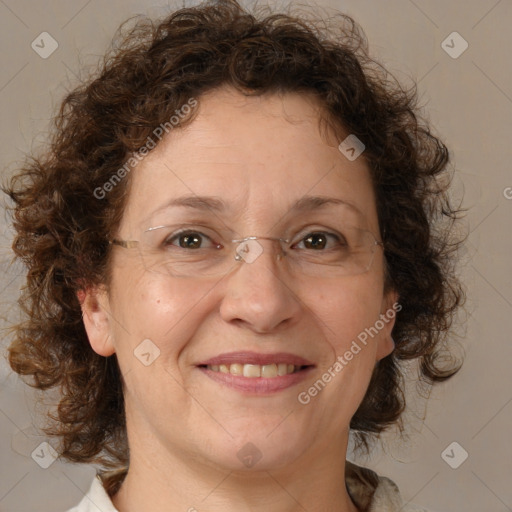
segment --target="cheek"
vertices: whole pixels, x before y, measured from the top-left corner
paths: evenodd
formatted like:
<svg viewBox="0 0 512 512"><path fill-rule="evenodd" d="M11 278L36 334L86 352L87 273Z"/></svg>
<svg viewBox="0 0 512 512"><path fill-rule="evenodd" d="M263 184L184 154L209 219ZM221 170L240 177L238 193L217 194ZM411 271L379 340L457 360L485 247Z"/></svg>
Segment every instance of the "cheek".
<svg viewBox="0 0 512 512"><path fill-rule="evenodd" d="M377 275L367 274L363 276L354 276L348 279L340 280L322 291L321 296L316 298L317 306L315 313L318 318L318 325L322 328L325 339L329 342L332 353L330 360L322 369L321 380L329 382L326 387L325 400L337 404L337 412L331 413L337 417L352 417L364 397L373 371L375 367L379 335L371 336L367 334L380 318L383 295L383 282Z"/></svg>
<svg viewBox="0 0 512 512"><path fill-rule="evenodd" d="M374 324L379 318L383 297L383 283L377 274L367 274L341 279L321 287L319 294L308 303L317 317L321 326L323 325L326 336L331 342L337 353L344 352L350 345L352 340L356 339L359 334Z"/></svg>
<svg viewBox="0 0 512 512"><path fill-rule="evenodd" d="M115 288L113 304L117 307L112 313L116 323L115 332L116 353L121 358L129 359L140 343L148 339L158 347L162 360L166 360L180 352L197 327L198 322L197 315L201 314L201 299L205 294L204 285L200 290L198 285L188 280L175 280L149 272L142 272L136 275L132 271L131 275L119 274Z"/></svg>
<svg viewBox="0 0 512 512"><path fill-rule="evenodd" d="M382 281L367 274L363 276L353 276L319 288L319 292L315 296L311 296L310 307L315 306L314 312L316 324L322 331L323 337L329 344L329 358L320 366L316 381L307 389L303 390L300 400L309 400L319 407L324 406L323 419L325 429L335 434L340 425L345 425L352 418L362 401L367 389L376 363L377 337L364 339L361 335L379 319L382 297Z"/></svg>

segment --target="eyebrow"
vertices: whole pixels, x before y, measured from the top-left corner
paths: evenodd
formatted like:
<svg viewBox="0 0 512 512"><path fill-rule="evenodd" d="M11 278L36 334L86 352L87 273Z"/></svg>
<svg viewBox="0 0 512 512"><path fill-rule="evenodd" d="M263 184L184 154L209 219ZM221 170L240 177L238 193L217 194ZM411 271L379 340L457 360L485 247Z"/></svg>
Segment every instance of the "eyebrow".
<svg viewBox="0 0 512 512"><path fill-rule="evenodd" d="M154 211L152 215L169 208L178 207L187 208L202 211L213 211L221 213L228 211L230 208L223 200L210 196L187 195L172 199ZM321 209L333 205L341 205L349 208L361 217L365 217L361 210L351 203L344 199L324 196L304 196L291 205L290 213L301 213Z"/></svg>

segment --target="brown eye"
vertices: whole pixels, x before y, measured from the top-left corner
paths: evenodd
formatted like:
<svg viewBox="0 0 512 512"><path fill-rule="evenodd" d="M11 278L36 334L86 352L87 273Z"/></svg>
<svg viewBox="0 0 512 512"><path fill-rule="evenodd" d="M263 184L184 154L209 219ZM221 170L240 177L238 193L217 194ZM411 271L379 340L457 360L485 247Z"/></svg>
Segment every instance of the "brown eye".
<svg viewBox="0 0 512 512"><path fill-rule="evenodd" d="M195 249L210 248L204 246L207 241L210 241L210 247L213 246L211 242L210 238L202 233L193 231L186 231L177 233L167 238L165 242L165 246L176 246L185 249L189 249L193 250Z"/></svg>
<svg viewBox="0 0 512 512"><path fill-rule="evenodd" d="M331 233L319 232L313 232L315 233L310 233L301 240L298 244L303 244L305 249L316 251L321 251L327 248L328 249L329 238L333 239L338 245L343 245L340 240L338 236Z"/></svg>
<svg viewBox="0 0 512 512"><path fill-rule="evenodd" d="M311 234L303 239L305 247L313 249L324 249L327 243L327 239L325 235L321 233Z"/></svg>
<svg viewBox="0 0 512 512"><path fill-rule="evenodd" d="M180 235L178 238L180 247L187 248L191 249L200 248L202 239L202 236L198 234L188 234L184 235Z"/></svg>

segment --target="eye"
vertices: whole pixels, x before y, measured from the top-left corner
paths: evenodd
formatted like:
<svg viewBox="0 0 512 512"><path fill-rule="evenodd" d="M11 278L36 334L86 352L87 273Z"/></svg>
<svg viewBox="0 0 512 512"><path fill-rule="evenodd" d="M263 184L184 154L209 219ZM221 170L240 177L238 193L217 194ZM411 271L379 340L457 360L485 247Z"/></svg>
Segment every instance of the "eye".
<svg viewBox="0 0 512 512"><path fill-rule="evenodd" d="M164 243L165 247L170 245L177 246L184 249L191 249L193 250L209 248L221 248L220 244L215 243L206 235L198 231L186 230L171 235L165 239ZM208 244L205 248L204 244Z"/></svg>
<svg viewBox="0 0 512 512"><path fill-rule="evenodd" d="M321 251L325 249L330 239L335 241L336 245L347 246L346 242L343 237L341 239L339 236L332 233L324 232L311 232L301 239L301 240L297 245L303 243L305 249L309 249L317 251ZM333 247L327 247L328 249Z"/></svg>

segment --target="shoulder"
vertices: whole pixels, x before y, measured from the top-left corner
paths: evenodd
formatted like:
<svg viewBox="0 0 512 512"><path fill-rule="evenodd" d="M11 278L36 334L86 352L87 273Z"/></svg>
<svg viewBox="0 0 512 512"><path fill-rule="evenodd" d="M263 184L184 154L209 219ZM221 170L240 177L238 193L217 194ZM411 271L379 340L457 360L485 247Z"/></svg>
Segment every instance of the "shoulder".
<svg viewBox="0 0 512 512"><path fill-rule="evenodd" d="M385 476L381 476L371 469L360 466L346 460L346 487L354 503L360 508L368 512L435 512L411 503L404 503L398 487L395 482Z"/></svg>
<svg viewBox="0 0 512 512"><path fill-rule="evenodd" d="M78 505L67 511L68 512L118 512L104 488L99 476L96 476L93 480L88 491Z"/></svg>

